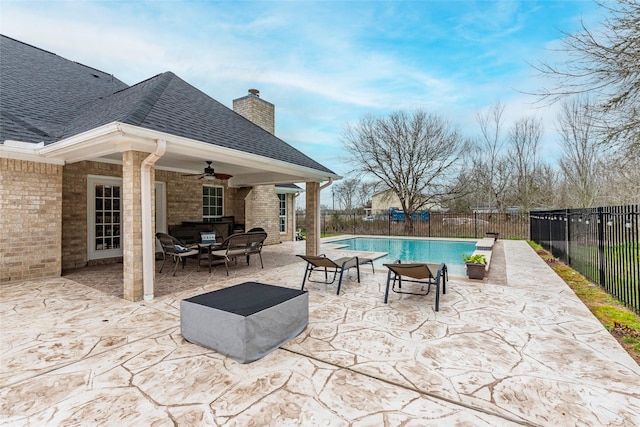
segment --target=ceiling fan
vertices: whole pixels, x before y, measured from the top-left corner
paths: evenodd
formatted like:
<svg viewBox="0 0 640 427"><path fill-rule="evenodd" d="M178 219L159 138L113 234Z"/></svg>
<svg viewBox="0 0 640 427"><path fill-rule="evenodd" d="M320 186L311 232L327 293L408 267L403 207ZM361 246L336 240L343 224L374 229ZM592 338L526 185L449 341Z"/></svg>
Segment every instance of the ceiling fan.
<svg viewBox="0 0 640 427"><path fill-rule="evenodd" d="M207 165L204 169L204 173L198 174L188 174L182 176L198 176L198 179L217 179L226 180L232 177L232 175L227 174L215 173L214 169L215 168L211 167L212 161L206 161Z"/></svg>

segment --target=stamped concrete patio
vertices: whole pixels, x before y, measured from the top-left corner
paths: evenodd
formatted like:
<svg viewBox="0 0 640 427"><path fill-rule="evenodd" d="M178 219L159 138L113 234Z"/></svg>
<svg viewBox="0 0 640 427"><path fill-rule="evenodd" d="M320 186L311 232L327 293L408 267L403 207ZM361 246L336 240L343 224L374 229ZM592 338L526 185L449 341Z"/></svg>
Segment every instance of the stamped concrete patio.
<svg viewBox="0 0 640 427"><path fill-rule="evenodd" d="M292 242L264 248L264 271L257 262L232 268L229 278L220 267L212 273L189 266L174 277L159 274L155 301L134 303L121 300L121 265L82 269L61 277L0 285L0 309L2 356L0 376L0 425L96 425L349 426L549 425L623 426L640 425L640 368L552 270L522 241L498 241L492 261L491 274L481 282L452 275L438 313L433 310L433 294L426 297L391 295L389 305L382 302L387 269L363 267L360 285L351 274L337 297L334 285L310 284L310 325L301 335L259 361L244 365L181 339L179 300L249 280L296 288L300 287L305 264L294 254L304 252L304 242ZM337 255L330 245L322 245L325 253Z"/></svg>

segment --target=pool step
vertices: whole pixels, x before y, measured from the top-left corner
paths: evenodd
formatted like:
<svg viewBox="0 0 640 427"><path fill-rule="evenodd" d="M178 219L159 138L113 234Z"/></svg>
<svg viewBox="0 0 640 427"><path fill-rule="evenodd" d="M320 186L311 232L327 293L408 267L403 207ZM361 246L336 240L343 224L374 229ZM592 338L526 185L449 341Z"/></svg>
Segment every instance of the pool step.
<svg viewBox="0 0 640 427"><path fill-rule="evenodd" d="M476 243L476 250L491 251L495 241L493 238L483 238Z"/></svg>

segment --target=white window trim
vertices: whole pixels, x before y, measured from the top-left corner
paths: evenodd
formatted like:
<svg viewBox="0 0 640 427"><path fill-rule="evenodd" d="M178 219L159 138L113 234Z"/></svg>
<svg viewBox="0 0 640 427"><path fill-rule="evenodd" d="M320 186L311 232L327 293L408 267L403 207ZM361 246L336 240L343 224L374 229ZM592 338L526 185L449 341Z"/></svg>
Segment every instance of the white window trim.
<svg viewBox="0 0 640 427"><path fill-rule="evenodd" d="M288 200L287 193L283 193L277 192L279 203L278 211L279 225L280 227L280 220L284 216L280 214L280 209L281 205L280 196L284 196L284 203L285 209L284 207L285 212L284 217L284 231L280 231L278 232L282 235L286 235L288 231L288 225L289 205Z"/></svg>
<svg viewBox="0 0 640 427"><path fill-rule="evenodd" d="M222 204L221 215L217 216L209 216L205 218L204 214L203 213L204 207L204 203L202 203L201 208L201 217L203 222L205 222L209 219L214 218L220 218L224 216L225 210L225 202L224 198L225 194L225 187L222 185L216 185L204 184L202 188L208 187L213 188L219 188L222 190L221 201L222 199ZM202 199L202 193L201 195L201 201Z"/></svg>
<svg viewBox="0 0 640 427"><path fill-rule="evenodd" d="M122 188L123 180L120 178L103 176L87 175L87 254L88 260L109 258L122 256L123 252L122 217ZM95 240L95 230L96 226L95 219L95 184L112 185L120 186L121 190L121 195L120 204L121 210L120 221L120 248L105 250L94 250Z"/></svg>
<svg viewBox="0 0 640 427"><path fill-rule="evenodd" d="M123 252L124 237L122 231L122 192L120 201L121 205L121 237L120 248L115 249L98 251L94 249L95 237L95 184L118 185L122 188L123 180L117 177L92 175L87 175L87 259L89 260L109 258L122 256ZM156 196L156 232L167 232L166 194L166 182L157 181L155 184ZM163 251L156 238L156 251Z"/></svg>

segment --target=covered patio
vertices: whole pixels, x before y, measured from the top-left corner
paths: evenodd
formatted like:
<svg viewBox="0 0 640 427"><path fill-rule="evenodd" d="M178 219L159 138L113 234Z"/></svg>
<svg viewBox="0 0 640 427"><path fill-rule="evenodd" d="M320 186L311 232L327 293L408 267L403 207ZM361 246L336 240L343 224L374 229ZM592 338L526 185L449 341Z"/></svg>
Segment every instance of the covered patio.
<svg viewBox="0 0 640 427"><path fill-rule="evenodd" d="M301 335L262 359L245 365L181 339L179 301L194 295L251 280L299 289L305 265L295 254L305 253L305 242L288 242L263 248L264 268L239 264L227 277L222 270L197 272L195 267L156 277L156 296L153 301L126 302L116 294L122 291L122 266L97 266L54 278L16 282L1 286L2 370L0 374L3 425L302 425L307 426L424 425L559 425L616 426L640 424L640 368L570 290L524 241L498 241L488 278L478 282L452 275L438 313L433 310L433 296L393 296L383 304L386 268L363 268L360 285L352 275L343 284L340 296L335 296L335 285L309 284L309 326ZM342 253L323 243L323 252L334 256Z"/></svg>

